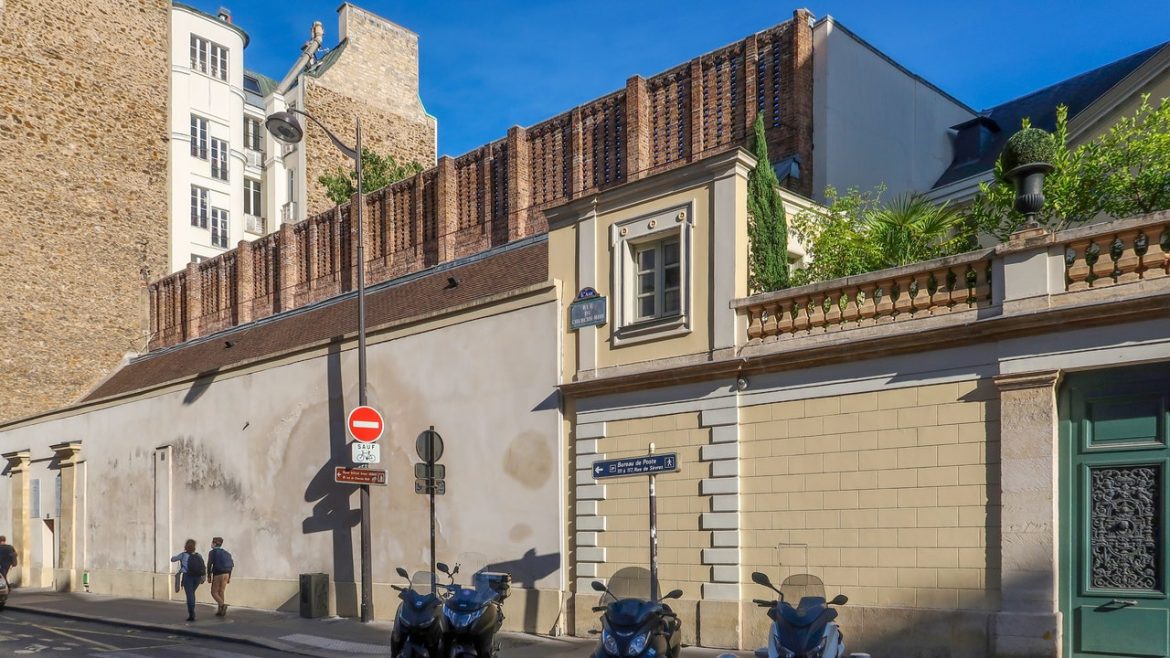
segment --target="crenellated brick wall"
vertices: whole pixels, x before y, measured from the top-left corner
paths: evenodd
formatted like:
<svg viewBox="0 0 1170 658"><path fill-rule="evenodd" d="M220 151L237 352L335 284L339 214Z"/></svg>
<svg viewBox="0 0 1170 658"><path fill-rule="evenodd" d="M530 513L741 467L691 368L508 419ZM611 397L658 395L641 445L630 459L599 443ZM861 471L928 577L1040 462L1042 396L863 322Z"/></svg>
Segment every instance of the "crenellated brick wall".
<svg viewBox="0 0 1170 658"><path fill-rule="evenodd" d="M548 230L543 211L571 200L665 171L748 143L756 113L764 112L770 153L775 160L799 154L805 174L795 185L797 191L808 195L811 182L812 93L811 30L808 11L797 10L793 19L650 78L631 77L624 88L528 128L512 127L507 137L455 158L443 156L433 168L365 196L366 281L373 284ZM349 204L282 228L279 232L155 282L150 288L151 349L159 348L333 296L355 287L356 234Z"/></svg>

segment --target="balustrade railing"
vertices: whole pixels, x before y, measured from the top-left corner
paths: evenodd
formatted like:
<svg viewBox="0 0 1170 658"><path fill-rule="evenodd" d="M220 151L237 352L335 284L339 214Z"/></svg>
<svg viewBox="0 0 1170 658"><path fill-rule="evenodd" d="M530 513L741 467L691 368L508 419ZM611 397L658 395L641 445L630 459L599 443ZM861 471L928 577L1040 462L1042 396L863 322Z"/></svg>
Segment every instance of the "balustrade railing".
<svg viewBox="0 0 1170 658"><path fill-rule="evenodd" d="M1066 290L1071 291L1099 288L1149 279L1170 276L1170 220L1156 216L1148 225L1122 226L1118 230L1075 238L1065 244Z"/></svg>

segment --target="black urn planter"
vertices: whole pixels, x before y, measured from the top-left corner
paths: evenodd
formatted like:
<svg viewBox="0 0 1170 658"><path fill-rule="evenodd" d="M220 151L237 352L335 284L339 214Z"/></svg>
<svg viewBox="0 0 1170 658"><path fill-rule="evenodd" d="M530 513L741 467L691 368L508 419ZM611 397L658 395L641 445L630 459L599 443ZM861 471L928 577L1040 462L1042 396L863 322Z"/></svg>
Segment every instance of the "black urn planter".
<svg viewBox="0 0 1170 658"><path fill-rule="evenodd" d="M1054 170L1054 166L1046 162L1034 162L1020 165L1005 173L1005 177L1013 182L1016 192L1013 208L1027 217L1030 224L1035 225L1035 216L1043 207L1045 200L1043 189L1043 183L1046 175Z"/></svg>

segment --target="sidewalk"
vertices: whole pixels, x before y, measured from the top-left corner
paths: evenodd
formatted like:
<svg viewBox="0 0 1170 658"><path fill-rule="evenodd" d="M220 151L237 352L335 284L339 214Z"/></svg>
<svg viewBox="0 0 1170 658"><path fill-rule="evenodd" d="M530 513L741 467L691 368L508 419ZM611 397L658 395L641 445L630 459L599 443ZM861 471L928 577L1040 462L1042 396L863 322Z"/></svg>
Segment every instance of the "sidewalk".
<svg viewBox="0 0 1170 658"><path fill-rule="evenodd" d="M215 617L213 605L199 605L196 610L197 622L186 622L186 603L109 597L80 593L59 593L47 590L17 589L8 598L7 609L110 624L141 629L245 644L295 655L329 658L388 655L392 622L376 622L365 624L355 620L339 618L303 619L296 614L232 607L225 618Z"/></svg>
<svg viewBox="0 0 1170 658"><path fill-rule="evenodd" d="M8 598L7 609L207 639L239 643L295 655L322 658L342 658L388 656L392 621L379 621L365 624L350 618L305 619L296 614L245 608L231 607L226 618L215 617L212 605L199 605L196 610L197 622L186 622L185 602L118 598L81 593L64 593L35 589L16 589ZM510 655L521 657L589 656L597 640L566 637L553 638L515 633L501 633L498 637L501 647ZM710 649L686 648L682 654L687 658L714 657L724 652ZM747 652L729 652L737 656L752 656Z"/></svg>

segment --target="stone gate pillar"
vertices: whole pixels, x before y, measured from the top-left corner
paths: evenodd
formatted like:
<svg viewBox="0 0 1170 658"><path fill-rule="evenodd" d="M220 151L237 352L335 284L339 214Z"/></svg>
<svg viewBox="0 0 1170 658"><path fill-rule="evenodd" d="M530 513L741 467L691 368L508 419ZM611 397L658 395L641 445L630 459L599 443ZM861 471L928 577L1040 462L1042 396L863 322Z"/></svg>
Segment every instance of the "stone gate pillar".
<svg viewBox="0 0 1170 658"><path fill-rule="evenodd" d="M1005 657L1035 657L1056 658L1061 655L1061 613L1059 608L1057 551L1058 487L1058 445L1056 388L1060 377L1059 370L997 376L995 380L1000 392L1000 482L1001 510L1000 565L1001 604L994 626L994 655Z"/></svg>
<svg viewBox="0 0 1170 658"><path fill-rule="evenodd" d="M11 482L11 522L8 542L16 548L18 557L18 568L9 574L15 583L28 582L24 576L29 566L28 552L30 539L29 526L29 475L30 453L29 449L5 453L1 456L8 461L7 466Z"/></svg>
<svg viewBox="0 0 1170 658"><path fill-rule="evenodd" d="M73 591L81 589L81 571L83 565L79 555L80 539L84 531L83 520L84 505L80 504L83 486L82 463L78 459L81 448L81 441L71 441L52 445L58 467L58 474L61 480L58 526L58 554L54 572L55 589L59 591Z"/></svg>

